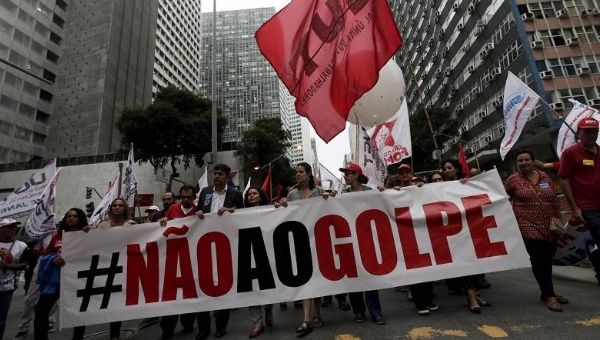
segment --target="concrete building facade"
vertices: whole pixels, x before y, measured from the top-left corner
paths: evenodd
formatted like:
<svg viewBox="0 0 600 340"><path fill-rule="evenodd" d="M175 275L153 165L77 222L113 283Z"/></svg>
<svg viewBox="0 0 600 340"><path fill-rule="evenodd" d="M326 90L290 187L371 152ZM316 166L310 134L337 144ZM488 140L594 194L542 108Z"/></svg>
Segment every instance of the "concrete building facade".
<svg viewBox="0 0 600 340"><path fill-rule="evenodd" d="M287 149L286 155L292 165L302 162L306 162L312 166L315 164L316 154L313 150L311 142L310 125L308 119L301 116L296 113L294 104L295 98L289 92L283 83L279 82L279 92L281 116L282 125L286 130L290 132L291 140L291 146Z"/></svg>
<svg viewBox="0 0 600 340"><path fill-rule="evenodd" d="M200 79L201 25L201 0L159 0L156 33L156 44L154 61L153 92L168 85L173 85L197 93L199 89Z"/></svg>
<svg viewBox="0 0 600 340"><path fill-rule="evenodd" d="M555 159L555 142L559 122L555 115L567 115L571 107L570 98L595 106L600 105L600 31L599 0L564 0L558 1L524 0L426 0L415 3L393 0L390 4L406 43L397 55L406 76L408 102L411 113L424 106L447 108L451 113L451 119L459 120L459 128L454 137L443 143L442 150L443 157L456 157L459 139L463 141L471 155L470 163L475 166L475 154L482 165L487 168L500 161L498 146L504 135L502 107L504 83L509 70L537 92L548 105L539 104L526 126L520 141L515 148L526 146L531 149L542 159Z"/></svg>
<svg viewBox="0 0 600 340"><path fill-rule="evenodd" d="M280 117L279 82L277 75L266 59L261 55L254 37L255 31L276 12L274 8L256 8L241 10L217 12L215 53L216 59L213 66L211 58L212 49L213 13L202 13L202 45L200 79L200 93L211 98L212 68L216 68L217 106L228 120L222 138L221 150L233 150L240 141L244 131L252 127L255 120L261 118Z"/></svg>
<svg viewBox="0 0 600 340"><path fill-rule="evenodd" d="M49 135L48 123L52 112L52 104L56 94L54 86L62 57L62 47L65 42L65 21L71 0L1 0L0 5L0 163L17 162L43 157L45 150L44 146Z"/></svg>
<svg viewBox="0 0 600 340"><path fill-rule="evenodd" d="M151 103L158 0L70 0L65 23L65 35L62 46L64 62L60 63L55 86L55 93L52 99L52 113L49 119L50 131L46 146L46 157L66 157L111 153L121 148L121 137L115 126L121 112L125 107L142 106Z"/></svg>

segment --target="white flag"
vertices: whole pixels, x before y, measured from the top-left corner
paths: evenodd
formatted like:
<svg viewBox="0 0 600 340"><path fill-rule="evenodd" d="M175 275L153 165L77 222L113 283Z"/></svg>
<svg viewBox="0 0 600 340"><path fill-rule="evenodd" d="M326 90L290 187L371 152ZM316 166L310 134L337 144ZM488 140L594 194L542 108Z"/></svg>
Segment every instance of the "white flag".
<svg viewBox="0 0 600 340"><path fill-rule="evenodd" d="M576 137L574 131L576 131L578 122L585 117L592 117L598 120L600 119L600 111L574 100L570 99L568 100L573 104L573 108L564 121L559 130L556 147L557 153L559 158L565 149L576 143Z"/></svg>
<svg viewBox="0 0 600 340"><path fill-rule="evenodd" d="M53 160L43 168L37 172L4 200L0 202L0 218L11 217L15 218L23 216L28 212L35 208L39 198L42 194L44 190L53 177L56 171L56 162Z"/></svg>
<svg viewBox="0 0 600 340"><path fill-rule="evenodd" d="M88 223L91 225L97 226L106 216L110 209L111 204L114 199L118 198L118 175L112 183L111 186L106 194L101 201L96 207L91 217L89 218Z"/></svg>
<svg viewBox="0 0 600 340"><path fill-rule="evenodd" d="M319 177L321 184L321 188L328 190L334 190L340 192L344 187L344 183L338 178L330 171L326 167L319 163Z"/></svg>
<svg viewBox="0 0 600 340"><path fill-rule="evenodd" d="M59 168L55 173L50 182L46 186L34 209L25 224L25 231L29 237L38 239L52 233L56 230L56 224L54 211L54 204L56 192L56 183L61 170Z"/></svg>
<svg viewBox="0 0 600 340"><path fill-rule="evenodd" d="M121 198L127 200L133 195L137 192L137 180L134 169L135 167L133 144L132 143L130 148L127 162L127 166L123 175L122 183Z"/></svg>
<svg viewBox="0 0 600 340"><path fill-rule="evenodd" d="M377 147L379 158L381 158L386 166L392 164L398 163L404 159L412 156L412 146L409 121L409 115L406 100L404 100L398 112L394 116L384 123L375 126L368 132Z"/></svg>
<svg viewBox="0 0 600 340"><path fill-rule="evenodd" d="M383 162L380 158L375 144L371 139L365 128L361 127L361 131L358 137L359 139L359 146L357 163L362 167L363 173L369 180L367 184L373 188L379 186L383 186L386 173L386 168Z"/></svg>
<svg viewBox="0 0 600 340"><path fill-rule="evenodd" d="M533 110L536 106L540 98L538 94L531 89L510 71L506 81L504 92L503 114L504 116L505 134L500 146L501 159L504 160L506 155L518 140L523 129Z"/></svg>
<svg viewBox="0 0 600 340"><path fill-rule="evenodd" d="M208 170L206 166L204 167L204 171L202 175L199 179L197 183L198 187L198 191L196 195L196 200L195 198L194 204L198 204L199 197L200 193L203 188L208 187L207 170Z"/></svg>
<svg viewBox="0 0 600 340"><path fill-rule="evenodd" d="M249 177L245 188L243 192L243 196L241 197L245 198L246 197L246 193L249 188L250 188L251 184L251 177Z"/></svg>

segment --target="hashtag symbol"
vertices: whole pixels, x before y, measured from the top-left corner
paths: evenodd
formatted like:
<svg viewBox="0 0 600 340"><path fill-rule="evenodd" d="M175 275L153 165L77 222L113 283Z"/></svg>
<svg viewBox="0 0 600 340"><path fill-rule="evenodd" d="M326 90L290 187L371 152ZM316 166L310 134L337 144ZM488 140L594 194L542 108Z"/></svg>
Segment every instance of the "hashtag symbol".
<svg viewBox="0 0 600 340"><path fill-rule="evenodd" d="M115 275L123 272L123 267L118 265L120 253L115 251L112 255L110 266L107 268L98 268L99 259L99 255L93 255L89 270L78 271L77 278L86 278L86 284L84 289L77 290L77 297L83 297L80 308L80 312L83 312L87 310L91 296L100 295L104 295L99 309L106 309L110 299L110 295L114 292L122 292L122 285L114 285L113 283ZM100 287L94 287L94 279L98 276L106 276L106 282L104 286Z"/></svg>

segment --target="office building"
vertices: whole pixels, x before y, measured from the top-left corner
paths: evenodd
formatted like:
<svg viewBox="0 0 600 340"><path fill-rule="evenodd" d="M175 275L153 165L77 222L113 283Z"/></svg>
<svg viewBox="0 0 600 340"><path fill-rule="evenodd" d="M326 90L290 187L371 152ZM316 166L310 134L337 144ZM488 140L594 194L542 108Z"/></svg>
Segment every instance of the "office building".
<svg viewBox="0 0 600 340"><path fill-rule="evenodd" d="M310 134L310 124L307 118L301 116L296 113L294 104L295 98L289 92L283 83L279 81L279 91L281 118L284 129L290 132L291 142L291 146L287 149L286 155L292 165L302 162L306 162L312 166L315 162L316 154L313 150L312 145Z"/></svg>
<svg viewBox="0 0 600 340"><path fill-rule="evenodd" d="M548 105L540 102L526 126L519 142L514 149L525 146L531 149L542 159L555 159L555 141L560 122L556 118L556 114L567 115L570 109L570 99L597 106L600 102L600 43L600 31L599 0L536 1L528 0L427 0L416 2L391 0L390 5L406 43L398 53L398 60L406 75L408 104L411 112L427 106L446 108L450 113L450 118L458 121L459 129L442 144L442 157L457 157L457 141L463 140L471 156L470 163L475 165L475 155L483 167L488 168L500 161L498 146L504 135L502 106L504 85L508 71L516 75L541 96Z"/></svg>
<svg viewBox="0 0 600 340"><path fill-rule="evenodd" d="M65 22L70 1L65 0L49 1L21 0L1 0L0 5L0 163L19 162L42 158L45 152L44 146L49 135L48 123L52 112L52 104L56 94L54 84L57 80L59 64L62 60L62 49L65 42Z"/></svg>
<svg viewBox="0 0 600 340"><path fill-rule="evenodd" d="M199 89L200 77L201 25L201 0L159 0L157 20L153 83L153 93L170 84L197 93Z"/></svg>
<svg viewBox="0 0 600 340"><path fill-rule="evenodd" d="M240 142L243 132L253 126L253 122L259 118L280 117L279 82L277 75L266 59L261 55L254 37L255 31L276 12L274 8L257 8L253 9L217 12L215 53L216 57L214 66L211 59L212 47L213 13L202 14L202 45L200 79L200 93L211 98L212 68L216 70L217 106L228 120L227 125L224 130L219 150L228 150L235 149L236 143Z"/></svg>

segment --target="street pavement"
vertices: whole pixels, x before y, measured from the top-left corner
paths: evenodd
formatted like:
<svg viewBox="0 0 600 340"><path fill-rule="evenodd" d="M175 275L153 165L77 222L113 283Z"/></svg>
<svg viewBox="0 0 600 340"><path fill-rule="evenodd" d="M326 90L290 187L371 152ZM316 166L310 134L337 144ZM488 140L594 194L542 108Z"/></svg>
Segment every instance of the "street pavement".
<svg viewBox="0 0 600 340"><path fill-rule="evenodd" d="M386 325L377 325L368 320L361 324L354 323L352 311L344 312L337 308L336 302L322 310L324 326L307 335L305 339L326 339L345 340L368 339L415 339L454 338L477 339L502 338L519 339L600 339L600 287L595 280L592 269L577 267L554 267L556 292L570 299L570 304L563 306L564 313L550 312L539 298L539 290L530 269L523 269L486 274L492 285L491 289L481 291L483 298L492 303L492 307L484 307L480 315L473 314L468 310L465 296L449 296L445 285L442 281L435 285L436 301L440 309L429 316L417 316L413 302L408 301L406 293L391 289L379 291L384 316L387 321ZM266 329L257 339L295 339L294 329L301 320L301 310L294 308L293 303L288 303L288 310L282 312L276 304L274 307L274 326ZM247 307L233 310L224 340L247 339L251 326ZM124 321L121 339L160 340L161 332L158 323L144 329L137 329L140 320ZM23 290L19 289L14 296L9 313L4 339L11 339L17 333L17 325L24 298ZM95 325L87 327L85 339L108 339L108 325ZM50 333L50 339L70 339L71 329ZM179 325L173 339L194 339L196 331L192 334L181 334ZM28 336L23 339L33 339L33 327ZM209 339L215 339L213 334Z"/></svg>

